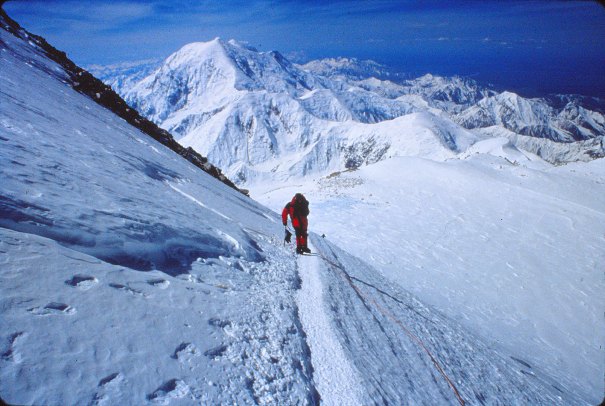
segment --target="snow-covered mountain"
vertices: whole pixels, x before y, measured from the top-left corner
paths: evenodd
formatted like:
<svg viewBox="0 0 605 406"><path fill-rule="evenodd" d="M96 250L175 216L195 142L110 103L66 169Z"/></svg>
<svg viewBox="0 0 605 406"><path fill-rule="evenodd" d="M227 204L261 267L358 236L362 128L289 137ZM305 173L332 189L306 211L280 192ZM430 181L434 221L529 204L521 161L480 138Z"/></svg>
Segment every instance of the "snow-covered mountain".
<svg viewBox="0 0 605 406"><path fill-rule="evenodd" d="M602 335L602 281L598 272L590 272L601 260L603 168L597 163L550 174L504 139L487 139L468 146L456 144L465 138L442 138L443 150L465 149L470 159L441 162L403 157L325 178L312 202L311 230L327 229L328 239L310 234L314 255L296 258L291 247L283 245L281 220L277 214L292 189L271 190L263 195L272 209L263 206L204 172L204 164L170 142L167 133L155 130L119 107L123 102L98 86L63 55L50 55L45 43L23 30L0 10L0 326L0 403L57 405L74 404L482 404L584 405L599 402L602 369L597 362ZM457 126L441 117L420 112L377 124L408 127L417 143L402 142L397 148L416 146L422 155L437 152L422 128ZM536 252L536 239L544 240L538 252L548 254L550 267L542 273ZM413 280L411 287L434 303L426 306L405 288L403 280ZM392 269L388 280L379 270L406 257L408 262ZM561 262L561 247L579 243L572 256ZM450 247L445 230L468 221L469 227L459 227ZM340 235L355 257L329 240ZM489 256L477 256L477 240L483 241ZM496 300L503 296L516 298L514 303ZM353 155L365 160L367 152L358 150ZM480 328L488 320L491 336ZM74 83L74 71L86 80ZM477 202L477 189L488 192ZM587 195L578 192L592 185Z"/></svg>
<svg viewBox="0 0 605 406"><path fill-rule="evenodd" d="M581 141L601 137L605 134L605 116L598 112L588 110L572 102L565 105L559 112L540 99L525 99L514 93L504 92L493 96L485 98L456 116L456 120L466 128L483 128L495 126L500 126L517 134L547 139L557 142L566 142Z"/></svg>
<svg viewBox="0 0 605 406"><path fill-rule="evenodd" d="M390 73L387 68L373 62L342 58L316 61L301 65L292 64L277 52L261 52L233 41L216 39L209 42L189 44L169 57L154 71L141 80L139 73L103 76L106 83L112 83L129 104L162 127L175 134L183 144L194 148L240 183L273 176L278 179L309 173L325 173L346 168L351 161L349 151L362 149L379 158L417 153L417 148L395 148L405 144L410 127L380 124L414 114L423 114L432 125L416 128L415 133L425 133L424 144L433 144L436 150L446 149L448 153L437 155L450 157L464 151L464 147L497 132L507 137L519 147L554 163L592 159L605 155L602 141L605 134L605 115L582 106L580 98L569 98L563 107L553 107L544 99L527 99L509 92L498 93L469 79L456 77L450 78L428 75L412 80L403 80ZM374 141L362 141L371 134ZM529 136L529 141L517 142ZM279 164L288 160L289 166ZM443 144L444 139L454 140Z"/></svg>
<svg viewBox="0 0 605 406"><path fill-rule="evenodd" d="M120 63L109 65L92 65L87 67L89 71L94 72L95 77L103 80L106 79L109 86L114 89L118 89L129 88L148 75L160 66L163 61L160 59L151 59L147 60Z"/></svg>
<svg viewBox="0 0 605 406"><path fill-rule="evenodd" d="M216 39L207 43L196 43L188 45L169 57L161 67L129 89L118 89L130 105L177 136L182 144L192 147L225 171L229 177L241 183L268 177L284 178L309 173L329 172L364 163L370 163L391 155L423 153L440 157L449 157L464 149L474 141L475 136L441 115L439 111L426 108L426 103L416 97L403 96L393 101L360 87L314 75L290 63L278 52L262 53L232 41Z"/></svg>
<svg viewBox="0 0 605 406"><path fill-rule="evenodd" d="M317 75L333 79L356 80L363 80L369 78L375 78L381 80L386 80L397 81L405 79L404 75L386 66L370 60L360 60L356 58L349 58L339 57L337 58L329 58L311 61L301 65L302 69Z"/></svg>

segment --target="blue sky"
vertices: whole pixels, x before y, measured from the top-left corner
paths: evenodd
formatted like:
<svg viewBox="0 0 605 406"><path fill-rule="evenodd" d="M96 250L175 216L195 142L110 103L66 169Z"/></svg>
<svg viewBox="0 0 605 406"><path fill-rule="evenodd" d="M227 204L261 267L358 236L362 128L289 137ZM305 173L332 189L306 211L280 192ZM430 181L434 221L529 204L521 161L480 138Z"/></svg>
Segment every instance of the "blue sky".
<svg viewBox="0 0 605 406"><path fill-rule="evenodd" d="M274 50L303 59L342 56L371 59L394 67L413 76L429 73L448 75L459 74L530 96L553 92L576 93L605 97L605 8L595 1L529 1L451 0L447 1L319 0L294 1L244 0L205 1L149 0L88 1L84 0L13 0L3 6L9 15L31 31L44 37L80 65L101 64L165 57L189 42L209 40L218 37L246 42L262 50Z"/></svg>

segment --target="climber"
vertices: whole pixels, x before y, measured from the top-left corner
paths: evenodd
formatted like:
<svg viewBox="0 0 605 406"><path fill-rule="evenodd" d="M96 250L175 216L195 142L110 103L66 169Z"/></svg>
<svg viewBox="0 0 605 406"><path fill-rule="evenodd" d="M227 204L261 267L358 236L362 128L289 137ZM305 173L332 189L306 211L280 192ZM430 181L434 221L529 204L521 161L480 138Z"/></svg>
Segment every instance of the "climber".
<svg viewBox="0 0 605 406"><path fill-rule="evenodd" d="M308 222L307 217L309 213L309 203L301 193L296 193L292 200L286 204L282 212L282 219L283 225L287 228L288 215L290 216L293 228L295 230L297 246L296 252L299 254L309 253L311 252L307 245L307 232Z"/></svg>

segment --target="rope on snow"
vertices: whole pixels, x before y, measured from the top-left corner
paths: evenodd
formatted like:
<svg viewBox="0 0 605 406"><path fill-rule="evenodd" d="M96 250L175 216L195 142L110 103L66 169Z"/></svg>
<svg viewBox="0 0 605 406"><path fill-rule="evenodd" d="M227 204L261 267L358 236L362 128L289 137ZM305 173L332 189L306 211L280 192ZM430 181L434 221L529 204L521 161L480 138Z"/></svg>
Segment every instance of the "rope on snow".
<svg viewBox="0 0 605 406"><path fill-rule="evenodd" d="M352 278L341 264L338 264L322 255L318 253L317 255L329 264L341 271L341 275L345 281L349 284L359 297L364 301L369 301L374 304L375 308L386 317L390 319L402 328L402 329L412 341L416 342L424 351L428 356L438 371L443 377L454 393L460 405L464 406L465 402L459 392L455 385L446 373L438 361L421 339L411 332L403 323L377 303L374 299L365 295L353 282ZM329 246L328 247L335 258L336 255Z"/></svg>

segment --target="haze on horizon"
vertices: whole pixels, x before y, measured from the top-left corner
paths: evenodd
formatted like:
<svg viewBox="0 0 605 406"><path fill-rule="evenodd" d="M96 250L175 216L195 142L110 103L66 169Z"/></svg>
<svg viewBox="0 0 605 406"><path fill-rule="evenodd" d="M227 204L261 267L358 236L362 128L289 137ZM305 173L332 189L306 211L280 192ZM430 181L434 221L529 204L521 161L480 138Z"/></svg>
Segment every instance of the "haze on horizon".
<svg viewBox="0 0 605 406"><path fill-rule="evenodd" d="M122 0L117 2L62 0L12 0L3 5L8 14L30 31L44 37L54 46L64 51L79 65L108 64L129 61L164 58L187 43L210 40L217 37L245 42L261 50L277 50L296 62L329 57L351 57L374 60L407 74L411 78L427 73L471 77L480 82L531 97L554 93L574 93L605 98L605 8L596 1L487 1L458 0L445 3L440 1L378 1L344 0L328 2L316 0L297 1L239 0L214 1Z"/></svg>

